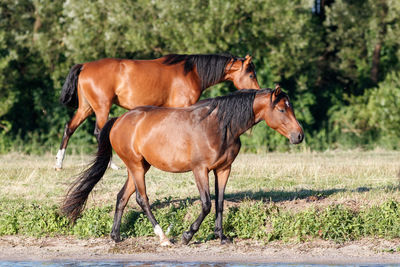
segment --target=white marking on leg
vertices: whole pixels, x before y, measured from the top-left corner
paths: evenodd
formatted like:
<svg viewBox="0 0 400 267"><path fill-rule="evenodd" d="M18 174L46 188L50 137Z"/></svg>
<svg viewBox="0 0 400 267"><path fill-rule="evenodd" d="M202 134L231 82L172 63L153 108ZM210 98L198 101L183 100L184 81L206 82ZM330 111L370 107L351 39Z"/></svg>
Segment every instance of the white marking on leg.
<svg viewBox="0 0 400 267"><path fill-rule="evenodd" d="M157 224L154 228L154 233L160 237L161 239L161 237L165 236L165 235L161 227Z"/></svg>
<svg viewBox="0 0 400 267"><path fill-rule="evenodd" d="M120 169L118 165L117 165L111 160L109 163L109 168L113 169L114 170L119 170Z"/></svg>
<svg viewBox="0 0 400 267"><path fill-rule="evenodd" d="M157 224L154 228L154 233L159 236L160 240L160 245L163 246L172 246L172 244L169 240L165 235L161 227Z"/></svg>
<svg viewBox="0 0 400 267"><path fill-rule="evenodd" d="M165 233L168 235L172 229L174 225L173 224L172 222L167 229Z"/></svg>
<svg viewBox="0 0 400 267"><path fill-rule="evenodd" d="M60 169L62 168L63 161L65 156L65 149L60 149L57 154L56 157L56 161L55 168Z"/></svg>

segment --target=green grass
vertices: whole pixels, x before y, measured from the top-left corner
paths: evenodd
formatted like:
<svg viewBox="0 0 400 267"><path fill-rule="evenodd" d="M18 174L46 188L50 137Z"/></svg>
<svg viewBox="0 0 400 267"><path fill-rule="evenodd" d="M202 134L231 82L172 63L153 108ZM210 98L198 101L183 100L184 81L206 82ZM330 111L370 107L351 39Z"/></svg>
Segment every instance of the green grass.
<svg viewBox="0 0 400 267"><path fill-rule="evenodd" d="M259 201L246 201L239 206L230 207L226 210L224 224L225 234L233 238L253 239L262 240L266 242L275 240L292 241L305 241L318 238L340 242L359 239L363 237L400 238L400 202L394 201L388 201L378 206L367 207L356 211L342 205L335 205L320 209L315 207L296 212L279 209L276 205ZM23 205L1 206L0 219L0 235L8 235L19 234L32 236L73 235L83 238L88 237L99 237L109 235L112 223L111 206L97 207L86 210L73 226L66 218L59 214L57 206L42 206L35 204ZM199 208L187 202L182 202L177 205L173 205L155 210L155 215L162 228L167 229L167 235L172 238L179 239L183 231L188 229L193 220L199 213ZM149 221L143 213L131 210L125 214L121 230L122 237L149 236L154 235L152 227ZM199 231L195 236L195 240L205 241L213 238L214 216L209 214L203 223Z"/></svg>
<svg viewBox="0 0 400 267"><path fill-rule="evenodd" d="M234 164L226 192L227 202L225 206L224 219L225 234L234 238L246 238L264 240L305 241L315 238L339 241L353 240L364 237L400 238L400 223L399 214L400 202L398 173L400 166L400 152L390 151L372 151L368 152L356 151L333 151L321 153L294 153L240 154ZM111 228L116 195L125 182L127 172L124 168L118 171L109 170L90 196L86 210L81 218L72 226L64 216L59 214L59 204L73 177L83 169L92 157L85 155L73 155L66 158L64 171L58 172L53 171L54 156L29 156L16 153L0 156L0 235L10 235L14 234L36 236L61 235L74 235L80 237L95 237L108 235ZM170 174L152 168L146 177L149 198L152 203L152 209L162 228L173 238L179 238L183 231L187 229L200 212L198 193L191 173L179 174ZM154 235L152 227L132 197L125 211L121 231L123 237ZM205 220L194 239L205 240L213 238L214 216L213 211ZM213 175L210 173L210 186L213 190ZM122 167L122 163L117 159L117 163Z"/></svg>

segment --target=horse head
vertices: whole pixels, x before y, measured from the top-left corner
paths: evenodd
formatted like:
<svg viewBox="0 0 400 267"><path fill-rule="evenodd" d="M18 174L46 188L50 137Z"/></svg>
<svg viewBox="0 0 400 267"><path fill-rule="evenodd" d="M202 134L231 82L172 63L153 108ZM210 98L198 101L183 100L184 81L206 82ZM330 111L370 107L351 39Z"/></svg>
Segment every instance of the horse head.
<svg viewBox="0 0 400 267"><path fill-rule="evenodd" d="M225 72L225 79L233 82L236 88L241 89L260 89L257 79L254 65L252 61L252 57L247 54L245 58L232 58L229 64L227 64Z"/></svg>
<svg viewBox="0 0 400 267"><path fill-rule="evenodd" d="M254 109L256 122L264 119L267 125L289 139L292 144L298 144L302 142L304 138L304 133L302 128L297 120L295 116L294 111L289 99L288 95L282 91L279 85L276 85L275 89L270 91L266 94L264 94L257 99L257 96L256 99Z"/></svg>

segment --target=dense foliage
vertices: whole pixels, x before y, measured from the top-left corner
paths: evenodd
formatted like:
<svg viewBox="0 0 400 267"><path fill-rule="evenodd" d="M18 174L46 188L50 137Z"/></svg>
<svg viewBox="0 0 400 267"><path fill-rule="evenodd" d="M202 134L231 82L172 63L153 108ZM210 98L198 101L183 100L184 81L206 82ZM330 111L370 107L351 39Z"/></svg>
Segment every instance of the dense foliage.
<svg viewBox="0 0 400 267"><path fill-rule="evenodd" d="M56 150L61 138L63 126L74 112L57 103L63 81L72 65L105 57L148 59L172 53L216 53L227 52L239 56L252 53L261 87L272 87L276 81L290 94L298 118L306 131L306 145L314 149L361 146L368 148L376 146L391 148L400 148L399 124L400 68L400 2L396 0L329 0L325 1L295 0L264 0L258 1L236 0L176 0L172 1L154 0L79 1L19 0L1 0L0 5L0 153L16 149L28 152L42 152L49 149ZM241 140L249 150L283 150L292 149L284 138L260 124ZM95 141L93 135L94 119L82 125L71 139L71 144L80 149L93 149ZM232 85L226 83L207 90L204 97L224 94L234 89ZM114 108L114 114L124 112Z"/></svg>

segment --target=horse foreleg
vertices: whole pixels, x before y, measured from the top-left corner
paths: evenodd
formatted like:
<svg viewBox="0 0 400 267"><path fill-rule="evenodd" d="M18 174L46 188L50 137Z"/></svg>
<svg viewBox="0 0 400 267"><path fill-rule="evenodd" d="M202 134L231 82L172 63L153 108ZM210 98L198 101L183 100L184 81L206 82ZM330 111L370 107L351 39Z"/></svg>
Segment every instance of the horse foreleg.
<svg viewBox="0 0 400 267"><path fill-rule="evenodd" d="M114 222L112 228L111 234L110 235L112 239L116 242L117 242L121 241L120 236L120 230L121 220L124 209L126 206L131 196L135 191L135 185L132 176L128 170L128 177L124 185L120 191L117 196L116 207L114 218Z"/></svg>
<svg viewBox="0 0 400 267"><path fill-rule="evenodd" d="M60 170L62 169L63 161L65 156L65 152L70 138L75 131L82 123L92 112L92 109L89 107L79 107L77 111L68 123L66 123L60 147L58 152L56 156L56 161L55 168L56 170Z"/></svg>
<svg viewBox="0 0 400 267"><path fill-rule="evenodd" d="M160 245L163 246L171 246L172 244L166 236L162 229L159 225L157 221L150 208L149 201L146 192L145 178L144 176L145 172L146 171L140 168L135 168L134 172L133 173L134 178L136 187L136 198L137 202L142 209L143 210L150 221L152 223L154 232L160 239Z"/></svg>
<svg viewBox="0 0 400 267"><path fill-rule="evenodd" d="M231 166L227 167L229 168L223 169L214 170L215 180L215 207L216 213L215 228L214 232L216 236L218 236L221 240L221 244L230 243L230 239L226 237L223 233L222 219L223 217L224 194L225 188L227 183L231 168Z"/></svg>
<svg viewBox="0 0 400 267"><path fill-rule="evenodd" d="M182 243L187 244L191 240L193 236L198 230L205 217L208 215L211 209L211 201L209 187L209 181L208 172L205 168L201 170L194 170L195 181L199 191L202 204L202 209L200 215L190 227L189 231L184 232L182 238Z"/></svg>

